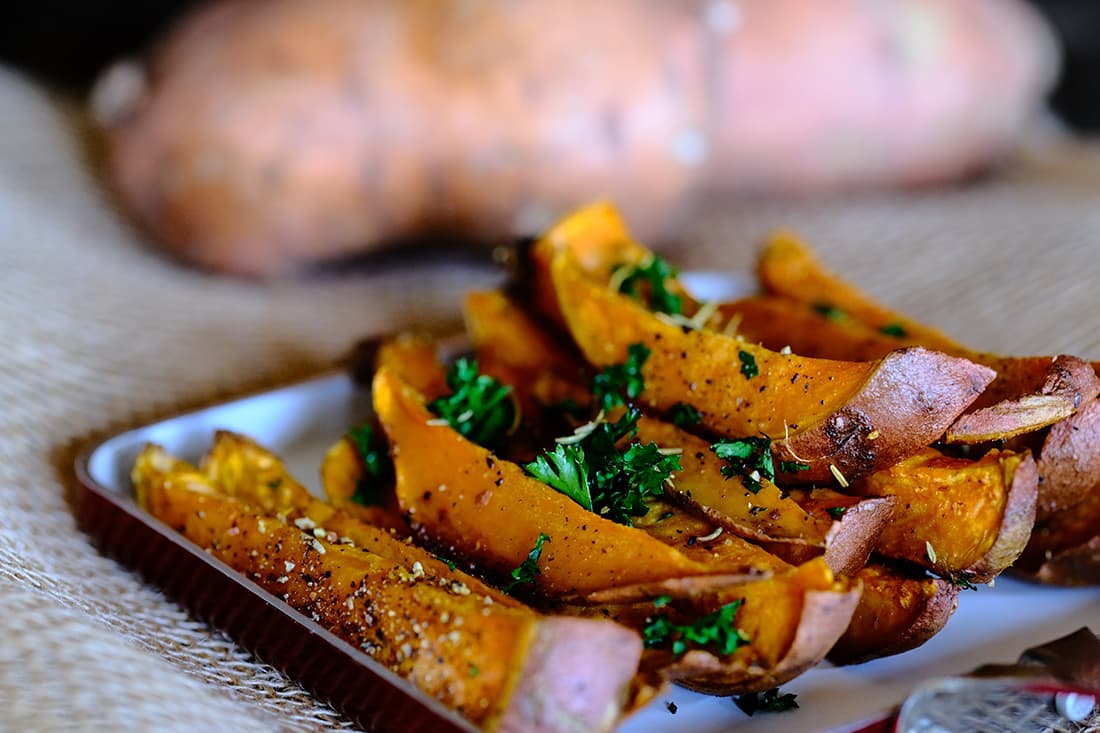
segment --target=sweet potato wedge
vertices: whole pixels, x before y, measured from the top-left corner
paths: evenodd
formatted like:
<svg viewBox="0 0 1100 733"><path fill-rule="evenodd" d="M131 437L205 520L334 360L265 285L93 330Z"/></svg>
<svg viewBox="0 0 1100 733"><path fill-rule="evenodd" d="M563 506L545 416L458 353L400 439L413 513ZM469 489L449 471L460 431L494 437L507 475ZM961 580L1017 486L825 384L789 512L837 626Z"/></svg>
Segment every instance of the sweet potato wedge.
<svg viewBox="0 0 1100 733"><path fill-rule="evenodd" d="M551 273L551 264L555 256L563 252L569 252L585 272L609 276L617 265L639 263L649 256L648 251L634 240L617 209L609 203L601 202L583 207L562 218L528 246L520 250L519 270L513 290L516 296L532 305L533 309L564 332L566 324L560 308Z"/></svg>
<svg viewBox="0 0 1100 733"><path fill-rule="evenodd" d="M424 570L441 579L466 585L473 591L506 606L519 605L513 598L402 538L408 534L408 526L397 516L402 531L397 532L384 525L375 525L364 521L357 515L317 499L292 476L278 457L247 437L227 431L217 431L212 447L202 460L202 471L212 484L227 495L255 507L265 515L280 518L310 532L318 532L332 541L345 541L408 567L418 563Z"/></svg>
<svg viewBox="0 0 1100 733"><path fill-rule="evenodd" d="M721 655L712 648L688 647L683 654L675 654L665 643L645 650L639 672L642 679L672 681L707 694L726 695L765 690L787 682L820 662L848 625L859 596L859 583L834 578L823 559L819 558L797 567L790 567L770 577L723 589L718 593L678 600L659 606L651 600L637 603L561 607L559 611L588 617L609 618L642 633L657 615L667 615L675 624L689 623L731 602L740 601L733 624L745 639L731 654Z"/></svg>
<svg viewBox="0 0 1100 733"><path fill-rule="evenodd" d="M582 508L566 496L525 474L522 468L463 438L447 425L434 422L420 396L386 367L377 372L373 387L374 407L390 440L397 478L396 495L417 536L448 554L469 560L490 577L504 579L527 558L541 533L550 536L541 554L536 585L538 592L553 597L582 598L599 590L632 588L641 597L665 591L680 593L742 580L755 569L696 562L635 528L616 524Z"/></svg>
<svg viewBox="0 0 1100 733"><path fill-rule="evenodd" d="M729 437L764 435L784 439L774 445L777 459L808 464L808 469L786 478L807 482L833 481L835 470L850 478L889 466L934 442L995 376L992 369L918 347L897 350L878 362L839 362L779 353L705 329L694 330L667 323L632 300L587 277L567 255L559 255L551 265L557 296L571 333L587 360L599 368L625 361L630 344L641 343L650 350L642 371L646 385L640 401L655 409L666 410L683 401L700 411L704 428Z"/></svg>
<svg viewBox="0 0 1100 733"><path fill-rule="evenodd" d="M853 664L905 652L920 646L943 628L957 607L960 587L946 579L930 577L922 573L906 572L877 563L870 563L856 576L862 585L861 595L848 628L828 653L828 659L835 664Z"/></svg>
<svg viewBox="0 0 1100 733"><path fill-rule="evenodd" d="M898 509L893 520L882 529L876 549L882 555L912 562L940 574L977 583L987 582L1013 563L1024 549L1034 523L1037 486L1037 473L1032 455L993 450L977 461L947 457L933 449L927 449L887 469L881 470L853 484L848 490L862 496L897 496Z"/></svg>
<svg viewBox="0 0 1100 733"><path fill-rule="evenodd" d="M884 333L823 304L812 304L776 295L760 295L720 304L717 310L725 331L737 334L747 341L760 344L773 351L780 351L785 347L802 356L843 361L871 361L882 358L891 351L908 346L923 345L908 337Z"/></svg>
<svg viewBox="0 0 1100 733"><path fill-rule="evenodd" d="M780 230L769 236L757 261L757 275L763 289L767 292L823 309L828 308L851 317L867 325L874 331L881 333L888 331L904 333L906 337L928 348L949 353L956 353L964 347L940 331L878 304L863 292L825 268L810 248L793 232Z"/></svg>
<svg viewBox="0 0 1100 733"><path fill-rule="evenodd" d="M331 543L248 508L246 504L221 494L194 470L182 476L156 470L155 458L135 473L146 510L264 588L485 729L492 731L545 731L608 730L614 726L641 653L641 640L632 632L608 621L543 617L524 607L504 607L457 584L442 581L415 565L406 566L359 547Z"/></svg>
<svg viewBox="0 0 1100 733"><path fill-rule="evenodd" d="M1046 427L1073 414L1078 408L1100 394L1100 381L1091 365L1075 356L1005 357L956 347L947 352L994 369L998 376L946 431L945 442L973 444L1008 439ZM762 296L720 305L718 313L736 327L739 335L772 349L787 347L801 355L822 358L852 360L879 359L898 348L917 345L935 349L932 342L926 343L908 334L896 323L889 333L879 331L832 306L816 309L807 303L777 296Z"/></svg>
<svg viewBox="0 0 1100 733"><path fill-rule="evenodd" d="M709 448L709 442L668 423L644 417L638 423L639 440L682 449L681 460L682 470L676 474L674 486L666 491L673 500L691 507L715 524L742 537L764 544L767 549L783 557L801 562L822 553L835 575L852 575L864 565L879 531L892 515L894 499L889 497L858 499L843 496L822 506L834 507L843 504L846 510L837 520L823 509L811 514L792 498L787 498L773 482L762 478L756 491L751 491L740 477L725 478L721 472L723 462Z"/></svg>
<svg viewBox="0 0 1100 733"><path fill-rule="evenodd" d="M1007 439L1046 427L1069 416L1100 393L1100 381L1091 365L1074 356L1040 357L1008 357L969 350L939 331L880 305L858 289L826 269L809 248L789 232L779 232L770 238L758 261L758 273L765 289L788 300L768 298L727 305L722 314L738 317L746 337L758 336L766 345L786 331L786 341L796 353L846 359L880 357L900 343L918 345L959 356L994 369L999 376L946 432L946 442L973 444ZM766 319L780 315L782 310L782 326ZM800 303L807 308L799 309L793 303ZM809 307L820 312L811 314Z"/></svg>

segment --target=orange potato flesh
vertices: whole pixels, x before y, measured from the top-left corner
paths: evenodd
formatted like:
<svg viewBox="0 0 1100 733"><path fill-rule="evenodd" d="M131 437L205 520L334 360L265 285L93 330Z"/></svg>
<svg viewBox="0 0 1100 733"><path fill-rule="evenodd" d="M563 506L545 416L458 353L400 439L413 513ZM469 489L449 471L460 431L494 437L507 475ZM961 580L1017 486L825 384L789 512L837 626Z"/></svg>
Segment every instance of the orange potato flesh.
<svg viewBox="0 0 1100 733"><path fill-rule="evenodd" d="M525 284L525 294L537 311L562 330L566 327L559 305L551 273L551 262L558 253L568 251L584 271L609 276L617 265L639 263L647 257L648 251L634 240L617 209L608 203L596 203L577 210L563 218L540 236L525 253L524 270L521 274Z"/></svg>
<svg viewBox="0 0 1100 733"><path fill-rule="evenodd" d="M538 592L551 597L582 597L593 592L626 586L641 586L699 576L743 575L745 569L698 563L635 528L616 524L588 511L564 495L525 474L522 468L468 441L446 425L434 424L420 397L387 368L377 372L373 389L375 409L390 440L397 477L397 498L419 536L451 556L466 558L494 577L505 578L526 559L541 532L550 536L539 561Z"/></svg>
<svg viewBox="0 0 1100 733"><path fill-rule="evenodd" d="M409 567L355 546L330 543L270 517L257 514L240 501L222 495L196 471L178 474L151 469L152 459L134 476L142 485L146 510L215 556L420 688L487 730L567 731L585 725L601 731L612 727L641 653L638 636L609 622L545 618L522 606L503 607L457 583L442 581L414 565ZM578 701L559 700L563 643L572 657L570 685L577 685L579 674L588 694ZM552 704L566 706L546 716L540 708Z"/></svg>
<svg viewBox="0 0 1100 733"><path fill-rule="evenodd" d="M838 310L841 322L817 326L817 334L807 325L813 319L805 314L790 314L792 349L823 347L833 358L858 358L845 355L845 344L849 344L857 356L873 355L876 348L890 348L890 341L882 331L901 328L906 342L949 353L993 368L999 375L961 419L947 431L947 442L971 444L1006 439L1046 427L1073 414L1079 407L1100 395L1100 381L1091 365L1075 357L1007 357L970 350L936 330L878 304L857 288L827 270L807 246L790 233L782 232L772 236L758 261L758 274L767 291L805 305L826 305ZM741 316L747 320L765 315L757 305L750 305ZM763 326L763 335L774 337L779 326ZM771 304L772 315L781 306Z"/></svg>
<svg viewBox="0 0 1100 733"><path fill-rule="evenodd" d="M279 516L291 522L309 520L303 526L311 529L320 528L338 539L346 538L359 547L406 566L418 563L428 572L437 577L462 583L475 592L506 606L517 606L518 602L496 589L444 562L425 550L403 539L409 532L408 526L400 517L387 513L388 521L399 523L400 532L364 521L360 516L317 499L290 474L280 459L247 437L220 430L211 449L203 459L202 470L212 484L229 496L259 508L269 516Z"/></svg>
<svg viewBox="0 0 1100 733"><path fill-rule="evenodd" d="M833 466L849 478L888 466L932 443L995 376L994 371L971 362L918 348L902 349L877 362L842 362L782 354L711 331L686 329L660 319L637 303L586 277L565 255L557 257L552 267L559 302L575 341L592 365L603 367L625 361L629 344L642 343L651 351L642 371L646 383L641 402L663 411L682 401L701 411L703 427L724 436L741 437L765 434L783 442L775 444L777 459L809 463L809 469L787 478L806 481L833 481ZM748 378L737 366L751 357L760 374Z"/></svg>
<svg viewBox="0 0 1100 733"><path fill-rule="evenodd" d="M795 353L809 357L847 361L870 361L882 358L891 351L905 346L920 345L908 338L900 338L877 331L860 321L841 315L830 317L819 312L806 303L785 297L762 295L720 304L717 310L722 322L730 324L730 329L747 340L775 351L788 347Z"/></svg>
<svg viewBox="0 0 1100 733"><path fill-rule="evenodd" d="M1074 356L1007 357L972 351L958 347L948 352L994 369L998 376L946 432L946 441L953 443L977 443L1007 439L1048 426L1073 414L1078 407L1100 394L1100 380L1090 364ZM843 314L828 318L799 300L764 296L728 303L719 308L722 317L735 323L739 334L772 350L789 346L795 353L819 358L860 360L881 358L898 347L917 345L934 348L910 336L899 338L872 329L869 325Z"/></svg>
<svg viewBox="0 0 1100 733"><path fill-rule="evenodd" d="M945 334L899 313L890 310L876 303L860 290L827 270L797 235L788 231L777 231L769 237L757 262L757 274L764 291L811 305L828 305L880 332L893 326L900 326L910 339L932 349L949 353L958 353L964 348Z"/></svg>
<svg viewBox="0 0 1100 733"><path fill-rule="evenodd" d="M859 572L858 579L862 585L862 592L849 627L828 654L829 660L836 664L852 664L901 653L918 647L941 630L957 607L959 587L947 580L901 572L876 563L867 566Z"/></svg>
<svg viewBox="0 0 1100 733"><path fill-rule="evenodd" d="M852 492L862 495L898 497L897 511L893 521L881 530L876 550L885 556L907 560L942 574L962 576L974 582L986 582L1013 563L1023 550L1034 521L1037 474L1032 456L994 450L977 461L947 457L931 448L888 469L874 473L851 487Z"/></svg>
<svg viewBox="0 0 1100 733"><path fill-rule="evenodd" d="M429 400L451 392L446 383L446 371L440 359L438 343L434 338L424 335L403 333L384 339L377 353L375 361L375 370L386 368L391 370L403 380L412 385Z"/></svg>

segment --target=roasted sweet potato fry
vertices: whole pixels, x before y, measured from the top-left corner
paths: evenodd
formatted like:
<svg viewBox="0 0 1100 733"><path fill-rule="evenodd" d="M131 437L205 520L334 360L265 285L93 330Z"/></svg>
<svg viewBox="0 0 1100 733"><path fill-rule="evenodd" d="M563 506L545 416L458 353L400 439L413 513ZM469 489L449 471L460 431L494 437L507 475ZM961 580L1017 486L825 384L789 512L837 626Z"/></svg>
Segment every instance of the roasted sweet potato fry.
<svg viewBox="0 0 1100 733"><path fill-rule="evenodd" d="M787 478L808 482L832 481L837 471L850 478L889 466L934 442L995 376L992 369L917 347L895 351L879 362L839 362L779 353L705 329L693 330L663 321L634 301L589 278L564 254L554 260L552 267L559 303L575 341L590 362L600 368L626 361L629 345L641 343L650 351L642 371L646 383L641 402L663 411L682 401L700 411L702 427L730 437L765 435L782 440L774 445L777 459L807 464L808 468Z"/></svg>
<svg viewBox="0 0 1100 733"><path fill-rule="evenodd" d="M674 484L667 492L673 500L690 506L719 526L742 537L761 543L782 557L803 561L822 553L835 575L852 575L864 565L880 530L892 515L894 499L887 497L856 499L840 496L837 501L827 502L811 515L793 499L785 497L775 484L762 477L758 489L748 487L742 478L735 476L727 478L722 475L723 462L710 449L710 443L671 424L644 417L638 423L638 437L643 441L682 449L681 460L682 470L676 474ZM835 518L825 509L842 505L846 510Z"/></svg>
<svg viewBox="0 0 1100 733"><path fill-rule="evenodd" d="M597 618L606 617L646 634L650 648L644 653L640 671L643 679L672 681L690 688L716 695L738 694L768 689L783 684L820 662L847 626L859 597L859 584L835 579L822 558L794 567L789 567L773 576L724 589L720 592L659 605L651 601L637 603L563 607L560 611ZM670 639L661 637L653 621L664 615L672 624L688 625L732 603L738 603L732 626L742 640L731 654L719 654L714 646L686 646L681 654L670 648Z"/></svg>
<svg viewBox="0 0 1100 733"><path fill-rule="evenodd" d="M212 484L229 496L256 507L267 516L279 517L311 532L318 530L335 541L344 540L405 566L417 563L426 571L439 578L463 584L475 592L506 606L519 605L513 598L458 569L457 565L445 562L423 549L402 539L408 534L408 527L399 516L387 518L400 523L400 533L382 525L366 523L357 515L317 499L291 475L279 458L246 436L218 430L212 447L202 461L202 470Z"/></svg>
<svg viewBox="0 0 1100 733"><path fill-rule="evenodd" d="M889 468L875 473L853 484L849 490L862 496L897 496L898 509L893 520L881 531L876 550L885 556L910 561L940 574L977 583L986 582L1011 565L1024 549L1034 522L1037 475L1034 461L1029 453L1020 454L995 450L976 461L947 457L933 449L928 449Z"/></svg>
<svg viewBox="0 0 1100 733"><path fill-rule="evenodd" d="M541 533L549 536L538 563L537 591L551 597L583 598L594 592L617 588L621 594L643 597L665 591L681 593L728 584L755 572L754 568L695 562L640 530L603 519L543 483L526 475L522 468L463 438L446 424L439 424L425 407L420 396L385 367L377 372L373 388L374 406L393 447L398 499L418 537L449 555L467 558L490 576L503 580L527 559Z"/></svg>
<svg viewBox="0 0 1100 733"><path fill-rule="evenodd" d="M964 348L944 333L884 307L871 299L864 293L826 269L811 250L791 231L777 231L769 237L757 262L757 274L761 285L765 292L781 296L816 307L823 311L846 315L869 326L872 330L881 333L902 333L907 338L928 348L949 353L957 353Z"/></svg>
<svg viewBox="0 0 1100 733"><path fill-rule="evenodd" d="M955 347L947 352L994 369L998 376L946 431L945 442L973 444L1008 439L1046 427L1069 416L1100 393L1100 381L1091 365L1074 356L1005 357ZM832 306L813 306L804 302L775 296L762 296L720 305L718 311L723 319L734 325L741 336L771 349L789 348L800 355L832 359L860 360L881 358L897 348L917 345L934 348L933 342L923 342L906 333L900 325L886 334Z"/></svg>
<svg viewBox="0 0 1100 733"><path fill-rule="evenodd" d="M941 630L954 612L958 603L959 586L945 579L927 576L923 573L906 572L877 563L870 563L857 576L862 586L860 598L848 628L829 652L828 659L836 664L852 664L901 653L918 647Z"/></svg>
<svg viewBox="0 0 1100 733"><path fill-rule="evenodd" d="M645 248L634 240L617 209L609 203L596 203L577 210L555 224L520 253L520 271L513 289L520 298L531 303L534 309L560 329L565 330L566 326L560 309L551 274L551 263L556 254L568 251L585 272L609 275L618 265L639 263L651 255Z"/></svg>
<svg viewBox="0 0 1100 733"><path fill-rule="evenodd" d="M177 463L157 457L156 450L140 460L134 476L147 510L204 549L450 707L489 731L544 731L609 730L614 724L641 654L641 641L634 633L608 621L543 617L524 607L504 607L470 591L469 587L437 578L414 564L409 567L353 545L335 544L249 509L245 503L223 495L197 471L176 474Z"/></svg>

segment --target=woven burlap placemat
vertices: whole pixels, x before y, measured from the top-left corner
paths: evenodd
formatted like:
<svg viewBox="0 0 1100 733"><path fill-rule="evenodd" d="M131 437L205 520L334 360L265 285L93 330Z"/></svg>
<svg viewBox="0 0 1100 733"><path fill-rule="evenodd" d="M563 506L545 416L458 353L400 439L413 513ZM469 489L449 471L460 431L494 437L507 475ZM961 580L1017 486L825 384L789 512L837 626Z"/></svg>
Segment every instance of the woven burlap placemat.
<svg viewBox="0 0 1100 733"><path fill-rule="evenodd" d="M346 720L118 565L98 555L76 527L70 500L73 452L91 438L193 406L321 370L336 361L357 338L390 328L453 322L464 290L496 279L492 269L472 259L422 255L267 286L197 274L152 252L112 208L87 161L73 101L56 99L11 72L0 70L0 448L0 728L14 730L317 730L352 727ZM815 202L714 202L690 225L672 257L691 269L747 267L764 232L781 223L804 231L828 263L881 298L981 348L1020 353L1069 351L1100 358L1096 286L1100 268L1100 152L1081 144L1038 152L996 179L952 189Z"/></svg>

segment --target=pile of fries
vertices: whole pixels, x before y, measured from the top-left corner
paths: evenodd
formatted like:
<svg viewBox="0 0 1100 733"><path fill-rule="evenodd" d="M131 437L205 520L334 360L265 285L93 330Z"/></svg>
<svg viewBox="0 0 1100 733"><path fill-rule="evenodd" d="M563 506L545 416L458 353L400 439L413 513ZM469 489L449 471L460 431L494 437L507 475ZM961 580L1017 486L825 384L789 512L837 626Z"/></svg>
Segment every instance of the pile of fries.
<svg viewBox="0 0 1100 733"><path fill-rule="evenodd" d="M271 453L244 436L221 432L199 467L189 465L149 445L132 473L139 503L150 513L486 730L608 730L671 682L721 696L766 694L820 662L852 663L913 649L942 629L963 590L987 582L1008 569L1047 583L1096 583L1099 568L1100 382L1092 365L1073 356L1012 358L972 352L932 329L889 311L831 274L790 234L775 234L758 261L762 295L729 303L698 302L679 281L674 268L634 241L613 208L597 204L572 214L522 251L509 289L469 294L465 306L471 352L451 359L428 337L404 334L382 340L369 359L375 419L350 429L325 455L321 470L327 501L312 496Z"/></svg>

